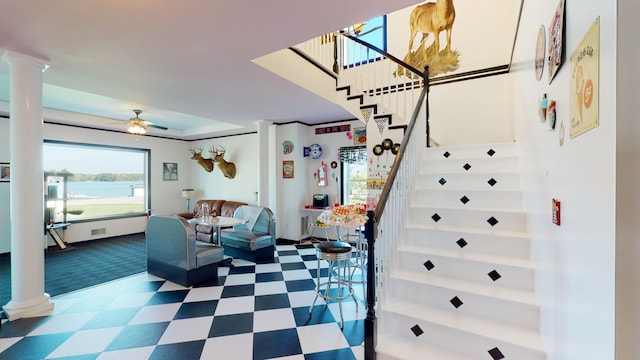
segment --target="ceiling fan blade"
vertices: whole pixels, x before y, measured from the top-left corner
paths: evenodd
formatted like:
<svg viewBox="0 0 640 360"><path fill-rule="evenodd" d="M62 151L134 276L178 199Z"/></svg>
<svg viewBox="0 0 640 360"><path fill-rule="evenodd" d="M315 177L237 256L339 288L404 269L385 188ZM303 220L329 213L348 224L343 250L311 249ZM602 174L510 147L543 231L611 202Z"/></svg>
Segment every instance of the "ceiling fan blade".
<svg viewBox="0 0 640 360"><path fill-rule="evenodd" d="M152 124L148 124L147 127L159 129L164 130L168 130L168 128L166 127Z"/></svg>

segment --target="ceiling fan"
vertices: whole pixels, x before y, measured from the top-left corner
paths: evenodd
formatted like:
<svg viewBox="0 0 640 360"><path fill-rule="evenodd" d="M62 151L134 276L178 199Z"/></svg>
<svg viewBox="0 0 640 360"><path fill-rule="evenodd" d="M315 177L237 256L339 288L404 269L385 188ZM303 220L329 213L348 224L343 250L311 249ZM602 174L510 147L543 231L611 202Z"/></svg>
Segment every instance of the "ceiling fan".
<svg viewBox="0 0 640 360"><path fill-rule="evenodd" d="M128 127L127 131L132 134L134 134L138 136L146 134L146 130L149 126L149 128L155 128L163 130L168 130L168 128L163 126L155 125L139 117L143 110L135 109L133 111L137 116L130 118L127 123Z"/></svg>

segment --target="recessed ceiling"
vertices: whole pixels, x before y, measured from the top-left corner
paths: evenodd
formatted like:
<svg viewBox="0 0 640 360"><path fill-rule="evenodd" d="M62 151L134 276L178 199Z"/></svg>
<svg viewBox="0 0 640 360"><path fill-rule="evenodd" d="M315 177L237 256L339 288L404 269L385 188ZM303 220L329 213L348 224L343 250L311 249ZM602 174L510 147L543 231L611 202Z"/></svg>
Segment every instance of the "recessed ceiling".
<svg viewBox="0 0 640 360"><path fill-rule="evenodd" d="M46 118L59 122L114 130L113 120L127 120L133 116L132 109L144 109L141 117L155 124L168 127L170 136L187 140L255 131L257 121L283 122L298 121L310 124L354 118L343 108L299 87L255 64L251 60L329 32L418 3L413 0L365 0L308 2L291 0L249 1L244 0L228 1L194 0L186 2L167 0L117 0L89 2L78 0L45 1L35 0L0 0L0 49L45 59L50 67L44 73L43 100ZM9 91L9 66L3 62L0 66L0 110L8 111Z"/></svg>

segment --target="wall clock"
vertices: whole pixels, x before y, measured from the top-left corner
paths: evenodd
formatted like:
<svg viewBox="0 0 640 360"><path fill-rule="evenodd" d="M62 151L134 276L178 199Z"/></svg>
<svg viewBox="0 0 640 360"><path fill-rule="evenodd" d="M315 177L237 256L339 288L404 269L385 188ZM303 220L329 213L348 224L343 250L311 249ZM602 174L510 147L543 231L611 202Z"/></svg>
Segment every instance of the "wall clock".
<svg viewBox="0 0 640 360"><path fill-rule="evenodd" d="M313 159L317 159L321 157L322 153L322 147L318 144L311 144L309 148L309 156Z"/></svg>

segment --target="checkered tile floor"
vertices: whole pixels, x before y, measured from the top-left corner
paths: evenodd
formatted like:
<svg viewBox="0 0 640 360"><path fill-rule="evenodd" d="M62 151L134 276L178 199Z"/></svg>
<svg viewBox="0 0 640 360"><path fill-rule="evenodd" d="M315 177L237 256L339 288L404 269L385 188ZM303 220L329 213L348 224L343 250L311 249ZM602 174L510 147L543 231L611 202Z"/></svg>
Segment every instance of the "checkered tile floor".
<svg viewBox="0 0 640 360"><path fill-rule="evenodd" d="M361 286L353 285L359 304L357 312L355 300L343 300L344 330L340 329L338 304L332 301L326 304L319 298L309 320L309 306L313 301L317 263L314 246L278 245L275 262L266 264L256 264L240 260L233 260L233 267L220 267L219 285L205 284L187 288L145 273L54 298L55 308L52 316L23 319L2 323L0 330L0 359L187 359L364 359L364 320L366 313ZM327 262L321 261L321 277L327 277Z"/></svg>

